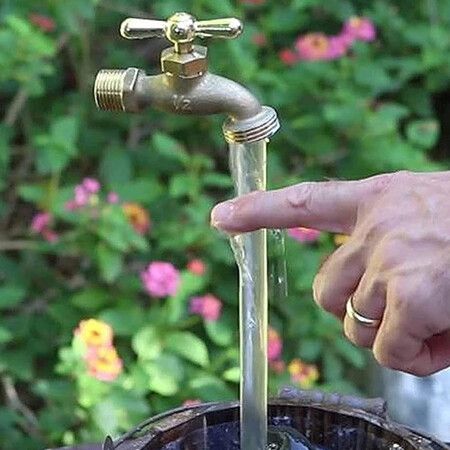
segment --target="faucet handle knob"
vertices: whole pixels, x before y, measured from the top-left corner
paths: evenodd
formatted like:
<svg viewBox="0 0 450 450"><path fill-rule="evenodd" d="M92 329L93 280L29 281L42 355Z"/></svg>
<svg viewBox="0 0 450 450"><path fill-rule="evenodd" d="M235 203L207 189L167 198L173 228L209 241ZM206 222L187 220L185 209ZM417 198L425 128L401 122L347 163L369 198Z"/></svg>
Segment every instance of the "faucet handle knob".
<svg viewBox="0 0 450 450"><path fill-rule="evenodd" d="M123 21L120 28L120 33L124 38L131 39L140 39L158 37L165 37L174 44L176 53L186 53L192 50L192 43L196 37L204 38L209 37L230 39L235 38L241 34L243 27L241 21L235 18L229 18L201 21L197 21L192 15L181 12L173 15L166 21L148 19L128 18Z"/></svg>
<svg viewBox="0 0 450 450"><path fill-rule="evenodd" d="M196 22L195 26L196 30L196 36L203 38L210 37L215 38L219 38L232 39L238 37L242 32L243 28L243 24L239 19L235 18L225 18L219 19L208 20Z"/></svg>
<svg viewBox="0 0 450 450"><path fill-rule="evenodd" d="M126 18L122 23L120 27L120 32L121 36L127 39L139 39L150 38L159 37L157 38L165 37L167 23L164 21L148 19L132 18Z"/></svg>

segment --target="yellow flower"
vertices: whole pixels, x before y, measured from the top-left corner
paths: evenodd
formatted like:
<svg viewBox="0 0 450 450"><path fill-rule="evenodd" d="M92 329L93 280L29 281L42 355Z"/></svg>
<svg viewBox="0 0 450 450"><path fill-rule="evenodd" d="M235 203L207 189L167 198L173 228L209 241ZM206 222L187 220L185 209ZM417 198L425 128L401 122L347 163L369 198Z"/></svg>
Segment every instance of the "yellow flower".
<svg viewBox="0 0 450 450"><path fill-rule="evenodd" d="M334 235L334 241L335 245L339 246L344 244L348 242L350 238L350 236L342 234L338 234Z"/></svg>
<svg viewBox="0 0 450 450"><path fill-rule="evenodd" d="M75 335L79 337L84 344L88 347L108 346L112 345L113 333L111 326L104 322L94 319L88 319L80 322L78 327L75 331Z"/></svg>
<svg viewBox="0 0 450 450"><path fill-rule="evenodd" d="M299 383L302 388L309 388L318 380L319 376L319 372L317 366L304 363L304 362L297 358L292 360L288 366L288 372L290 373L292 382Z"/></svg>
<svg viewBox="0 0 450 450"><path fill-rule="evenodd" d="M136 203L124 203L122 207L125 214L127 218L137 233L141 234L145 234L149 230L150 226L150 218L148 213L143 207Z"/></svg>
<svg viewBox="0 0 450 450"><path fill-rule="evenodd" d="M86 361L89 375L90 375L99 380L104 381L113 381L119 376L123 368L123 364L117 353L115 348L112 346L106 346L102 347L90 347L86 356Z"/></svg>

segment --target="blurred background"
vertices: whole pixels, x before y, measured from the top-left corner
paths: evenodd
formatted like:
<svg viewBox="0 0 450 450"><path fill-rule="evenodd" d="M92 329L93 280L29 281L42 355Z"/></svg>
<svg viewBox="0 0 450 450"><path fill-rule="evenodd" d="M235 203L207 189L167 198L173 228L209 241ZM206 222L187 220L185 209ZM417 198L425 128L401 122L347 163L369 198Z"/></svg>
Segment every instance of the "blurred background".
<svg viewBox="0 0 450 450"><path fill-rule="evenodd" d="M242 83L279 112L282 128L269 145L269 184L271 189L306 180L353 179L388 171L446 169L449 155L450 75L450 1L336 0L153 0L2 0L0 7L0 341L0 378L3 401L0 407L0 433L3 449L39 449L102 439L106 433L117 435L149 416L186 403L237 398L238 378L237 270L226 238L209 227L209 212L214 204L233 195L228 168L228 151L221 133L222 117L179 117L152 111L137 115L96 112L92 94L94 76L100 68L140 67L150 74L159 72L159 54L169 44L162 40L125 41L118 35L118 26L126 16L166 18L177 11L187 11L201 19L236 16L244 21L246 31L237 41L209 41L210 70ZM286 384L352 393L367 393L372 370L367 354L351 345L343 336L340 323L314 306L310 284L322 260L347 238L305 229L294 229L287 232L286 253L289 291L287 298L274 288L271 293L269 345L270 393ZM271 251L271 267L284 266L276 245Z"/></svg>

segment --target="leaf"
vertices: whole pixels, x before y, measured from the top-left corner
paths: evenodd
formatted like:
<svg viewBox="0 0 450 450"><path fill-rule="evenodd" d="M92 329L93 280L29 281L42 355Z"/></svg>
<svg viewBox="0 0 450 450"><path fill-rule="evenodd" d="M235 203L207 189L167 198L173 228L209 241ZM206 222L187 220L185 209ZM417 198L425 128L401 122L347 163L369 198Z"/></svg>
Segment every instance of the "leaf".
<svg viewBox="0 0 450 450"><path fill-rule="evenodd" d="M155 151L164 156L176 162L180 163L184 165L189 162L189 156L181 144L176 140L170 136L166 134L160 133L154 133L152 137L152 146Z"/></svg>
<svg viewBox="0 0 450 450"><path fill-rule="evenodd" d="M437 120L431 119L426 120L420 120L414 121L409 123L406 129L406 135L408 139L412 144L416 145L421 148L425 149L429 149L433 147L436 143L439 137L440 128Z"/></svg>
<svg viewBox="0 0 450 450"><path fill-rule="evenodd" d="M103 306L107 304L110 298L110 294L106 291L102 289L93 287L95 288L86 288L72 296L70 300L71 303L79 308L87 310L96 310Z"/></svg>
<svg viewBox="0 0 450 450"><path fill-rule="evenodd" d="M21 198L26 201L37 203L42 203L46 196L47 192L46 188L44 186L38 185L25 184L18 187L18 191Z"/></svg>
<svg viewBox="0 0 450 450"><path fill-rule="evenodd" d="M224 380L229 381L235 383L239 383L240 379L240 368L238 367L233 367L229 369L228 369L224 372L222 376Z"/></svg>
<svg viewBox="0 0 450 450"><path fill-rule="evenodd" d="M22 301L23 301L26 295L26 291L23 287L15 285L7 285L0 288L0 309L7 309L12 308L18 305Z"/></svg>
<svg viewBox="0 0 450 450"><path fill-rule="evenodd" d="M101 162L100 168L100 172L103 180L107 183L114 186L126 186L132 176L132 168L130 156L124 149L119 149L107 149Z"/></svg>
<svg viewBox="0 0 450 450"><path fill-rule="evenodd" d="M226 347L232 344L233 338L233 333L234 327L230 316L223 315L220 319L216 321L204 321L205 329L210 339L217 345Z"/></svg>
<svg viewBox="0 0 450 450"><path fill-rule="evenodd" d="M156 178L137 178L132 180L131 180L124 184L118 184L115 180L111 181L111 185L123 201L128 201L139 202L145 204L149 204L163 193L163 189Z"/></svg>
<svg viewBox="0 0 450 450"><path fill-rule="evenodd" d="M13 334L6 328L2 326L0 326L0 344L4 344L11 341L13 338Z"/></svg>
<svg viewBox="0 0 450 450"><path fill-rule="evenodd" d="M54 120L51 125L49 133L35 136L34 143L38 151L37 160L37 164L39 172L44 174L49 173L56 173L61 171L66 167L77 152L76 143L78 136L78 131L79 123L77 118L73 116L63 116Z"/></svg>
<svg viewBox="0 0 450 450"><path fill-rule="evenodd" d="M127 301L128 305L109 309L104 311L100 315L100 319L110 324L117 335L124 336L132 336L138 330L145 325L145 315L143 310L141 307L132 304L132 297Z"/></svg>
<svg viewBox="0 0 450 450"><path fill-rule="evenodd" d="M299 356L306 360L313 361L317 359L320 355L323 348L323 343L320 339L304 338L299 342Z"/></svg>
<svg viewBox="0 0 450 450"><path fill-rule="evenodd" d="M196 397L198 397L205 401L218 401L231 400L235 398L235 395L228 387L223 381L216 377L208 374L203 374L194 378L190 380L189 386L192 390Z"/></svg>
<svg viewBox="0 0 450 450"><path fill-rule="evenodd" d="M102 243L97 244L97 250L96 254L97 258L97 262L102 278L108 283L110 283L116 279L120 273L122 269L123 262L122 258L122 254L118 251Z"/></svg>
<svg viewBox="0 0 450 450"><path fill-rule="evenodd" d="M183 376L183 371L182 366L176 357L169 355L162 355L154 361L148 362L144 365L144 369L149 376L149 386L150 390L158 393L164 396L171 396L177 393L179 389L179 382Z"/></svg>
<svg viewBox="0 0 450 450"><path fill-rule="evenodd" d="M151 326L146 326L146 327L138 331L132 340L132 348L141 360L151 360L155 359L160 356L162 347L160 338L158 332L156 328Z"/></svg>
<svg viewBox="0 0 450 450"><path fill-rule="evenodd" d="M168 335L165 340L166 348L187 360L204 367L209 364L209 359L207 347L203 341L195 335L189 332L175 332Z"/></svg>

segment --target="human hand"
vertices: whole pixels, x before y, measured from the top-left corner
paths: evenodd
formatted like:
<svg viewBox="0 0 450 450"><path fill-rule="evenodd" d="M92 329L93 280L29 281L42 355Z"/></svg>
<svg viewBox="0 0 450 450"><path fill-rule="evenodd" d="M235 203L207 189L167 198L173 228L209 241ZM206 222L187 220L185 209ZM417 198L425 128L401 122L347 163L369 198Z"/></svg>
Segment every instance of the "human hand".
<svg viewBox="0 0 450 450"><path fill-rule="evenodd" d="M315 302L344 321L344 333L356 345L371 348L377 361L384 366L421 376L428 375L450 366L450 172L426 173L398 172L356 181L307 182L275 191L255 192L217 205L212 212L211 222L215 227L230 233L248 232L261 228L286 228L302 226L351 235L350 239L329 257L316 275L313 286ZM382 320L378 328L365 327L346 315L346 303L350 297L357 312L366 317Z"/></svg>

